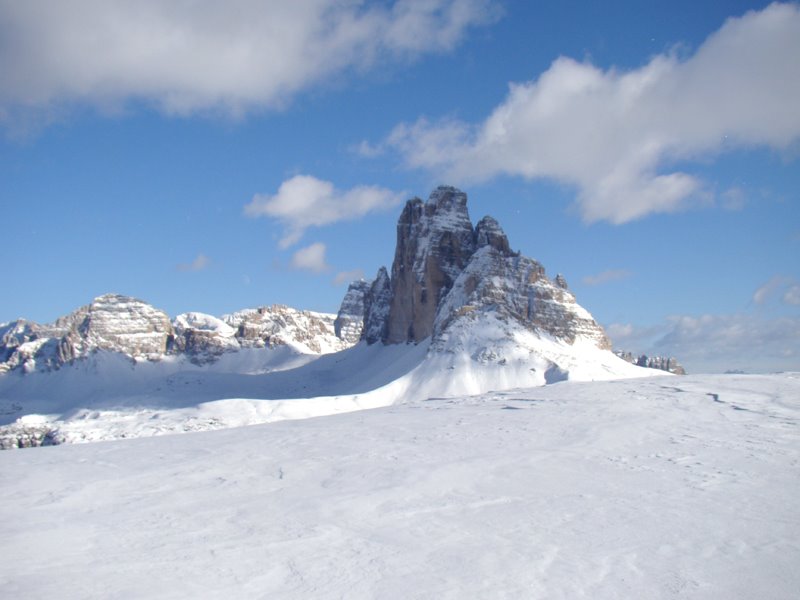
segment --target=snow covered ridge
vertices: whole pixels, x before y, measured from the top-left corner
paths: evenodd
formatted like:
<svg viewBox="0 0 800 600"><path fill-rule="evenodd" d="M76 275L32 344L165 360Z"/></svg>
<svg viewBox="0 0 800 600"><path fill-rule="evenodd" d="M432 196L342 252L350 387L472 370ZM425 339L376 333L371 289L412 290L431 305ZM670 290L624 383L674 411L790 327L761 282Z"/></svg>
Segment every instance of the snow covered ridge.
<svg viewBox="0 0 800 600"><path fill-rule="evenodd" d="M195 312L181 314L171 321L166 313L138 299L115 294L106 294L47 326L19 319L0 328L0 373L16 370L26 373L54 370L100 351L116 352L136 361L158 361L170 356L182 356L196 364L212 363L225 353L245 348L288 346L301 353L318 354L342 350L352 344L335 336L333 325L334 315L302 311L279 305L246 310L219 318Z"/></svg>
<svg viewBox="0 0 800 600"><path fill-rule="evenodd" d="M350 285L337 316L275 306L246 310L220 317L188 312L172 320L163 312L135 298L106 294L49 326L17 321L0 328L0 393L0 448L105 440L209 430L339 413L429 398L453 397L544 385L567 380L589 381L652 376L664 372L638 367L615 355L602 328L576 301L562 275L549 280L541 263L513 251L498 221L486 216L473 226L468 214L466 193L442 185L424 202L417 198L408 201L398 220L396 249L391 271L381 268L373 282L360 281Z"/></svg>

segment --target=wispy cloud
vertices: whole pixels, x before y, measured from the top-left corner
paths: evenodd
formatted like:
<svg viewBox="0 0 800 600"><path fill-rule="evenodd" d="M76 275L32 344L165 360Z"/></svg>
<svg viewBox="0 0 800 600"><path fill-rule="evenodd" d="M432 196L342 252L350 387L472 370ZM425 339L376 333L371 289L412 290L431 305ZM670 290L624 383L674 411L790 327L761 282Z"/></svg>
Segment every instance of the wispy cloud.
<svg viewBox="0 0 800 600"><path fill-rule="evenodd" d="M743 314L730 315L678 316L671 319L671 330L655 344L655 349L681 358L685 361L708 365L719 370L734 368L778 370L800 368L800 319L789 317L769 319Z"/></svg>
<svg viewBox="0 0 800 600"><path fill-rule="evenodd" d="M285 234L280 243L281 248L287 248L297 243L308 228L329 225L337 222L355 219L372 212L389 209L401 202L404 196L382 187L372 186L358 186L348 190L337 190L332 183L306 175L298 175L281 183L276 195L256 194L248 205L244 207L245 214L251 217L268 217L276 219L285 226Z"/></svg>
<svg viewBox="0 0 800 600"><path fill-rule="evenodd" d="M797 300L800 295L800 288L793 277L782 275L775 275L762 285L754 292L752 300L756 305L762 305L774 298L780 296L784 303L792 305L796 304L800 304Z"/></svg>
<svg viewBox="0 0 800 600"><path fill-rule="evenodd" d="M178 271L187 272L192 272L201 271L207 268L210 264L210 259L203 254L198 254L196 258L189 263L181 263L176 266Z"/></svg>
<svg viewBox="0 0 800 600"><path fill-rule="evenodd" d="M407 61L426 54L451 51L472 28L496 21L500 10L494 0L397 0L393 2L341 2L337 0L295 0L291 2L261 2L246 0L178 2L111 0L73 0L66 2L27 0L20 2L0 2L0 20L4 32L0 55L0 123L4 114L10 123L15 111L50 111L73 105L86 105L108 111L140 100L165 113L185 115L200 112L220 112L237 117L251 110L282 107L297 93L342 73L373 68L388 61Z"/></svg>
<svg viewBox="0 0 800 600"><path fill-rule="evenodd" d="M582 282L586 285L591 286L595 286L630 278L632 274L630 271L622 269L614 269L601 272L595 275L591 275L583 277Z"/></svg>
<svg viewBox="0 0 800 600"><path fill-rule="evenodd" d="M367 158L374 158L382 155L385 153L386 149L384 144L373 144L366 140L361 140L359 143L351 147L351 151L360 156Z"/></svg>
<svg viewBox="0 0 800 600"><path fill-rule="evenodd" d="M638 326L628 323L613 323L603 327L611 340L614 348L620 350L638 353L644 352L652 348L655 342L666 334L670 329L669 323L660 323L655 325L645 326Z"/></svg>
<svg viewBox="0 0 800 600"><path fill-rule="evenodd" d="M364 278L364 271L361 269L353 269L355 270L341 272L337 273L332 282L334 286L339 286L351 283L352 282Z"/></svg>
<svg viewBox="0 0 800 600"><path fill-rule="evenodd" d="M577 205L584 220L623 223L651 214L679 211L695 203L707 203L713 196L708 185L695 174L674 169L674 164L708 159L731 149L760 146L783 149L800 138L800 11L798 4L776 4L728 20L685 61L677 52L657 55L641 68L626 71L615 68L606 70L562 56L535 80L511 85L507 98L481 123L473 124L451 119L435 122L424 119L397 125L382 144L399 152L407 167L425 169L442 179L464 184L511 174L529 179L550 178L577 187ZM740 207L743 197L733 190L720 199L730 207Z"/></svg>
<svg viewBox="0 0 800 600"><path fill-rule="evenodd" d="M800 368L800 318L795 317L765 318L755 315L741 313L724 315L674 316L655 326L642 328L626 324L613 324L605 327L615 348L641 353L674 356L692 372L720 372L730 369L743 369L749 371L780 370L792 370Z"/></svg>
<svg viewBox="0 0 800 600"><path fill-rule="evenodd" d="M322 273L330 270L330 266L326 263L326 245L322 243L317 242L296 251L291 258L290 265L292 269L308 271L314 273Z"/></svg>
<svg viewBox="0 0 800 600"><path fill-rule="evenodd" d="M800 305L800 285L792 285L784 292L783 299L784 303L795 306Z"/></svg>
<svg viewBox="0 0 800 600"><path fill-rule="evenodd" d="M731 187L720 195L721 206L727 210L734 211L740 211L746 206L747 197L743 189L739 187Z"/></svg>

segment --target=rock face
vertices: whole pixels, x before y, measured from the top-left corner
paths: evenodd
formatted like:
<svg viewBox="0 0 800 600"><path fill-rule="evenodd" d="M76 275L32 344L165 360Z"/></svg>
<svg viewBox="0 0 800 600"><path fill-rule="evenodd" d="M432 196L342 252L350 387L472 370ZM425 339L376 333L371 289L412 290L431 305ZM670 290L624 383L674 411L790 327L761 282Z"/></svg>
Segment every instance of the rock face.
<svg viewBox="0 0 800 600"><path fill-rule="evenodd" d="M364 299L364 326L362 337L370 344L386 339L388 331L389 314L391 309L392 293L391 280L385 268L381 266Z"/></svg>
<svg viewBox="0 0 800 600"><path fill-rule="evenodd" d="M626 351L614 351L616 355L630 363L642 367L660 370L679 375L686 375L685 369L674 357L648 356L643 354L638 356Z"/></svg>
<svg viewBox="0 0 800 600"><path fill-rule="evenodd" d="M36 362L35 357L49 341L42 331L42 327L35 323L20 319L0 327L0 374L17 368L29 373L36 368ZM50 343L46 353L54 356L56 348L54 343Z"/></svg>
<svg viewBox="0 0 800 600"><path fill-rule="evenodd" d="M85 311L79 308L66 335L59 346L60 355L66 360L72 360L99 349L120 352L135 358L154 358L165 354L174 334L169 316L165 313L140 300L115 294L109 294L96 298Z"/></svg>
<svg viewBox="0 0 800 600"><path fill-rule="evenodd" d="M124 296L109 294L97 298L90 304L81 308L49 325L40 325L23 321L17 321L5 327L0 340L0 372L20 369L24 372L54 369L99 350L105 350L122 353L135 359L156 359L164 355L168 350L173 338L173 330L169 318L166 314L139 300Z"/></svg>
<svg viewBox="0 0 800 600"><path fill-rule="evenodd" d="M365 297L369 292L371 283L361 279L350 284L341 305L334 323L334 333L339 338L353 344L359 342L364 326L365 312Z"/></svg>
<svg viewBox="0 0 800 600"><path fill-rule="evenodd" d="M397 227L397 242L391 277L391 299L385 340L389 343L417 342L431 336L438 306L468 262L475 249L475 233L466 208L467 199L466 194L454 188L441 186L435 190L425 204L418 197L408 201L400 217Z"/></svg>
<svg viewBox="0 0 800 600"><path fill-rule="evenodd" d="M468 213L466 194L452 187L443 186L435 189L426 203L417 198L408 201L398 221L396 250L390 280L383 269L364 299L364 328L361 337L369 343L380 341L389 344L421 341L431 336L435 346L454 321L475 318L476 314L490 312L506 320L512 320L528 329L571 344L579 339L587 340L600 349L610 349L610 343L604 332L587 311L577 304L563 277L559 275L551 282L540 263L512 251L508 239L498 222L491 217L483 217L473 229Z"/></svg>
<svg viewBox="0 0 800 600"><path fill-rule="evenodd" d="M222 320L236 331L235 335L241 348L257 348L283 346L289 346L301 352L314 354L333 352L347 348L352 344L336 336L334 329L334 315L297 310L283 305L274 305L250 309L223 316Z"/></svg>
<svg viewBox="0 0 800 600"><path fill-rule="evenodd" d="M167 314L140 300L125 296L109 294L97 298L91 303L48 325L41 325L23 320L18 320L0 327L0 373L11 371L31 372L53 370L101 351L119 353L135 361L144 360L158 361L170 355L182 356L199 365L215 362L222 354L246 348L289 346L301 353L317 354L341 350L355 343L352 333L349 339L338 337L334 331L334 316L325 314L302 311L279 305L246 310L219 318L196 312L181 314L171 322ZM360 337L362 328L359 324L356 335Z"/></svg>
<svg viewBox="0 0 800 600"><path fill-rule="evenodd" d="M236 330L223 321L212 316L195 312L181 314L173 320L174 340L172 349L174 353L185 354L196 364L203 364L212 362L225 352L238 350L240 346L235 336Z"/></svg>

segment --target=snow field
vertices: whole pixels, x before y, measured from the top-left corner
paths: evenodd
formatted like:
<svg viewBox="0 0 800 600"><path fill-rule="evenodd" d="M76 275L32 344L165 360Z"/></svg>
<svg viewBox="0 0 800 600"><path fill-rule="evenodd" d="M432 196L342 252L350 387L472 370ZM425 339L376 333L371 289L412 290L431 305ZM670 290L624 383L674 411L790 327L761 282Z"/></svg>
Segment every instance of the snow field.
<svg viewBox="0 0 800 600"><path fill-rule="evenodd" d="M428 343L389 346L360 344L343 352L320 356L300 355L288 349L249 349L223 356L218 362L201 368L182 360L132 363L115 354L100 354L54 373L43 373L22 379L17 373L0 380L0 397L14 398L2 418L11 425L0 429L0 443L6 447L36 432L41 436L46 432L59 443L76 443L200 431L333 414L390 405L411 398L447 397L478 394L489 391L542 385L565 379L588 380L627 377L655 376L662 372L632 366L609 352L597 349L591 342L567 344L526 332L507 333L491 318L483 321L483 341L479 343L456 332L435 352L430 352ZM39 426L31 429L32 418Z"/></svg>
<svg viewBox="0 0 800 600"><path fill-rule="evenodd" d="M203 433L0 453L0 526L7 551L0 565L0 589L10 597L43 598L467 598L795 598L800 585L800 521L796 500L800 491L800 375L662 377L613 382L569 383L466 397L431 399L411 395L405 404L333 416Z"/></svg>

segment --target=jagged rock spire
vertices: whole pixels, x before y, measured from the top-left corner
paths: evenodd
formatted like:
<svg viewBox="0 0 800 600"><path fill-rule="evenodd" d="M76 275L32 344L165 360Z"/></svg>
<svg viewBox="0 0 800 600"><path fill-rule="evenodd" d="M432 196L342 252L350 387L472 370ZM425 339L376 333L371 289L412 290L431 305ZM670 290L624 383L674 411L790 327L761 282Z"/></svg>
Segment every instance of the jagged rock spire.
<svg viewBox="0 0 800 600"><path fill-rule="evenodd" d="M506 257L512 254L507 237L500 225L492 216L485 216L478 223L475 229L476 243L477 247L490 246L494 248Z"/></svg>
<svg viewBox="0 0 800 600"><path fill-rule="evenodd" d="M438 305L468 261L475 249L474 231L467 209L467 197L464 192L449 186L440 186L433 191L425 204L417 198L408 201L399 219L397 227L397 243L391 278L392 294L385 340L389 343L417 342L431 336Z"/></svg>
<svg viewBox="0 0 800 600"><path fill-rule="evenodd" d="M369 307L362 338L368 342L401 343L421 341L429 337L441 336L455 320L484 311L491 311L524 326L572 344L579 337L591 340L600 348L609 348L610 344L602 329L575 300L562 276L549 281L541 264L511 251L508 239L498 222L490 216L485 217L473 228L467 209L467 195L451 186L440 186L432 192L427 202L415 197L407 202L398 220L396 249L390 280L384 269L378 286L365 295L365 307Z"/></svg>

